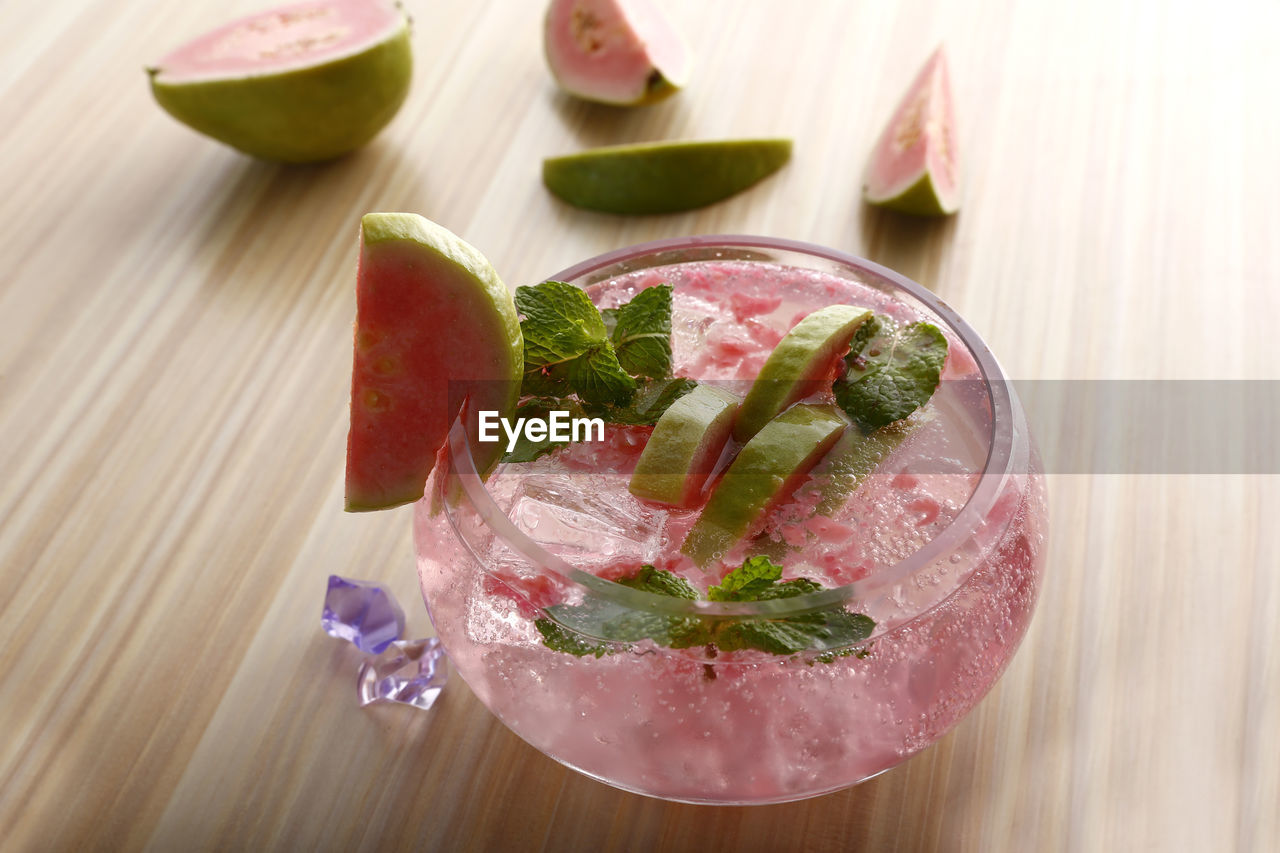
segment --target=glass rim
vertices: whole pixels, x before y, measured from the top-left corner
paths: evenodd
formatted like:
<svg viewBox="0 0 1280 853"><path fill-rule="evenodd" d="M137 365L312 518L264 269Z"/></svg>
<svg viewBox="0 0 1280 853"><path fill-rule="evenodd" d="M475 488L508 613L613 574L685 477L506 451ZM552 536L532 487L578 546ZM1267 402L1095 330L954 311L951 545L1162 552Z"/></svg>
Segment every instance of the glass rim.
<svg viewBox="0 0 1280 853"><path fill-rule="evenodd" d="M852 254L806 242L774 237L732 234L712 234L649 241L603 253L569 267L548 278L569 283L626 261L688 249L759 249L784 252L821 259L856 271L867 272L911 296L944 322L969 351L977 367L991 408L991 426L986 459L974 489L952 522L909 556L866 577L843 585L787 598L747 602L717 602L676 598L635 589L592 574L551 553L518 528L497 505L476 469L462 414L453 424L448 441L449 476L456 477L470 504L493 533L536 566L544 568L614 604L627 609L705 618L782 617L830 608L852 600L868 601L900 584L958 550L979 530L1016 462L1018 438L1026 442L1021 410L995 357L976 331L954 310L924 286L888 268ZM788 265L784 259L747 259L740 260ZM967 575L944 598L948 597L967 583ZM448 519L459 537L454 517ZM941 601L921 609L926 613Z"/></svg>

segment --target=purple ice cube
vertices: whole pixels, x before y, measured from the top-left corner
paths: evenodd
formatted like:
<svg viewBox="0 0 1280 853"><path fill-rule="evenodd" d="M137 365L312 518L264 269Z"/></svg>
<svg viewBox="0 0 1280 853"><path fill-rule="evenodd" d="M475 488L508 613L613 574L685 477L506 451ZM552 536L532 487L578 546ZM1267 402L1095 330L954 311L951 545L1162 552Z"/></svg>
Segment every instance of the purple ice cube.
<svg viewBox="0 0 1280 853"><path fill-rule="evenodd" d="M364 659L357 674L357 689L361 706L381 701L400 702L426 711L435 702L448 678L447 659L437 637L432 637L413 641L396 641L382 656Z"/></svg>
<svg viewBox="0 0 1280 853"><path fill-rule="evenodd" d="M404 613L392 594L384 585L375 582L347 579L336 575L330 575L322 616L322 626L329 635L350 641L366 654L378 655L403 634L405 625Z"/></svg>

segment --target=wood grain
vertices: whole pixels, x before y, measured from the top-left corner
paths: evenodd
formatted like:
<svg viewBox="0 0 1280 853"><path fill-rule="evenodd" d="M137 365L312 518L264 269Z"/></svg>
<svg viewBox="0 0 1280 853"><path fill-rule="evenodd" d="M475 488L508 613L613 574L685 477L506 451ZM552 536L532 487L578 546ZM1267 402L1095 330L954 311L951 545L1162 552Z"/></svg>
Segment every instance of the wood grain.
<svg viewBox="0 0 1280 853"><path fill-rule="evenodd" d="M317 620L328 574L385 579L409 607L411 632L430 632L415 584L407 510L352 517L340 511L357 219L367 210L414 210L437 220L483 250L511 285L530 283L589 255L642 240L694 233L758 233L823 243L886 263L931 287L979 329L1015 379L1280 379L1273 343L1280 306L1280 168L1277 164L1280 8L1275 3L991 0L881 3L665 0L698 59L690 89L659 105L631 111L587 105L556 93L540 54L541 3L404 0L416 21L414 91L400 116L365 150L325 167L289 168L253 162L177 126L151 102L141 67L184 39L260 3L58 0L0 6L0 233L4 234L0 334L0 835L11 849L1051 850L1280 849L1280 479L1273 476L1052 476L1052 551L1038 616L1010 670L976 712L938 745L874 781L815 801L745 810L668 804L615 791L558 766L503 729L456 678L432 712L355 706L355 652L322 635ZM541 157L614 142L758 135L794 136L794 162L748 193L690 214L625 219L568 209L539 185ZM868 209L856 200L865 156L901 89L938 41L950 51L968 180L960 215L926 223Z"/></svg>

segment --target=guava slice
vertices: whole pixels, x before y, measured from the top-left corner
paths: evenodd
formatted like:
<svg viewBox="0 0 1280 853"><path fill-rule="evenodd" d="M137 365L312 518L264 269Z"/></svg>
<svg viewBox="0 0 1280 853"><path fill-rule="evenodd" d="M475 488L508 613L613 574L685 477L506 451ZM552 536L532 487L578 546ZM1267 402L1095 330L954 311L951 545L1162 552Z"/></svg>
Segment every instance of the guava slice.
<svg viewBox="0 0 1280 853"><path fill-rule="evenodd" d="M420 499L437 454L464 399L468 400L468 425L479 471L486 472L502 452L502 442L478 443L477 413L486 409L508 418L515 410L523 371L523 341L513 298L488 261L474 248L439 225L410 213L371 213L363 216L356 300L356 318L346 477L346 510L357 511L387 508Z"/></svg>
<svg viewBox="0 0 1280 853"><path fill-rule="evenodd" d="M795 325L775 346L750 388L741 406L733 430L733 439L745 443L777 415L793 403L820 390L833 362L846 350L858 328L873 315L870 309L848 305L830 305L808 315Z"/></svg>
<svg viewBox="0 0 1280 853"><path fill-rule="evenodd" d="M149 72L152 91L158 103L172 116L196 130L254 157L297 164L331 159L363 146L395 116L408 92L412 69L408 16L392 0L311 0L246 17L204 34L164 56Z"/></svg>
<svg viewBox="0 0 1280 853"><path fill-rule="evenodd" d="M544 49L549 68L559 85L568 93L589 100L616 105L631 106L651 103L672 95L687 82L691 56L682 38L650 0L551 0L544 19Z"/></svg>
<svg viewBox="0 0 1280 853"><path fill-rule="evenodd" d="M797 404L769 421L742 449L713 489L706 505L684 541L681 550L701 566L722 558L731 547L750 533L763 518L770 507L794 491L802 478L835 443L849 424L833 406Z"/></svg>
<svg viewBox="0 0 1280 853"><path fill-rule="evenodd" d="M947 62L943 48L939 46L922 68L900 102L873 150L864 179L863 195L867 203L917 215L942 215L954 213L959 207L959 152L957 146L953 103Z"/></svg>
<svg viewBox="0 0 1280 853"><path fill-rule="evenodd" d="M716 386L700 385L671 404L659 419L637 463L629 483L629 490L637 497L678 507L690 507L698 502L704 487L727 443L740 399L737 395Z"/></svg>
<svg viewBox="0 0 1280 853"><path fill-rule="evenodd" d="M792 143L788 138L660 142L602 147L544 160L543 181L550 191L565 201L578 207L619 214L650 214L676 212L705 206L740 192L781 168L790 158Z"/></svg>

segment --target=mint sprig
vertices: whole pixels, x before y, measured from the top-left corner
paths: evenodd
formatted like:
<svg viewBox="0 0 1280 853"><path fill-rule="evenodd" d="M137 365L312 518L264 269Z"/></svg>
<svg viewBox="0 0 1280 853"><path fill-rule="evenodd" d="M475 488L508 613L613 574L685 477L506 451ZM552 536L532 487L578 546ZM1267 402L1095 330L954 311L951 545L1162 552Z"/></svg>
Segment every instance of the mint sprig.
<svg viewBox="0 0 1280 853"><path fill-rule="evenodd" d="M545 419L552 410L566 410L573 416L599 417L607 422L630 425L653 425L674 401L697 385L693 380L671 375L671 332L672 286L659 285L642 290L627 304L600 312L582 290L564 282L548 281L535 286L518 288L515 295L524 341L525 368L517 417ZM506 462L527 462L561 446L565 442L531 442L522 437L512 452L503 457Z"/></svg>
<svg viewBox="0 0 1280 853"><path fill-rule="evenodd" d="M598 657L646 639L674 650L703 646L725 651L753 649L786 656L803 651L840 649L868 638L876 624L870 617L838 607L787 617L746 617L720 620L693 616L682 616L633 610L594 597L576 605L552 605L536 623L547 647L578 656L592 654ZM780 582L782 569L765 557L754 557L728 575L707 593L713 601L756 601L791 597L823 588L805 577ZM623 585L661 595L693 600L698 594L682 577L646 564L635 574L616 581ZM826 660L834 660L838 653L823 654ZM601 638L596 642L583 637Z"/></svg>
<svg viewBox="0 0 1280 853"><path fill-rule="evenodd" d="M859 329L852 342L843 372L832 385L836 402L866 434L905 418L929 400L938 386L947 351L946 338L936 326L921 321L899 326L883 315L876 315Z"/></svg>

